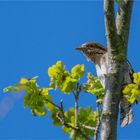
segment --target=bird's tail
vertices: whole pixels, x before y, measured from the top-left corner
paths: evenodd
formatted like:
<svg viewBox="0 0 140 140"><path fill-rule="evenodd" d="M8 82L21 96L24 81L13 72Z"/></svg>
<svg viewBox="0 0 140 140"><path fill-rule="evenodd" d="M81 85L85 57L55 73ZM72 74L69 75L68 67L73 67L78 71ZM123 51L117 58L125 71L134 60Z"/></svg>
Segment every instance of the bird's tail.
<svg viewBox="0 0 140 140"><path fill-rule="evenodd" d="M132 104L129 103L125 97L122 97L121 101L120 102L120 123L121 127L123 127L129 124L133 121L133 115Z"/></svg>

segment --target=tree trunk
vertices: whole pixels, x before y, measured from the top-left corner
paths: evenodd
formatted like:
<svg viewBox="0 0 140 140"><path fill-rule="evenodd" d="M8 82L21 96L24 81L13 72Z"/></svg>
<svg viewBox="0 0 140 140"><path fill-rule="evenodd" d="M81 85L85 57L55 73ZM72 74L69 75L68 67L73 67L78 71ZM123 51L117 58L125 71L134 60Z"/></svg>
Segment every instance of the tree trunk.
<svg viewBox="0 0 140 140"><path fill-rule="evenodd" d="M124 75L126 68L127 51L128 41L130 22L130 20L133 2L132 0L124 0L120 3L117 15L116 22L115 21L114 4L114 0L104 0L104 6L105 20L106 36L107 40L108 58L108 81L106 86L104 99L103 103L103 107L101 123L100 138L102 140L116 140L117 138L117 123L119 108L119 103L121 95L121 91L123 84Z"/></svg>

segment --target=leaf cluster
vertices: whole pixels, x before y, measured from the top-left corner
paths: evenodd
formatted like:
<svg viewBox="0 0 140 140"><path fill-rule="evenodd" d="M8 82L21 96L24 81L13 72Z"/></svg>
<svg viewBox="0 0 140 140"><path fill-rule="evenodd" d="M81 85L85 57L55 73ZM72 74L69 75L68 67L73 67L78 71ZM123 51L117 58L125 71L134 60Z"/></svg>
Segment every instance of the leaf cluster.
<svg viewBox="0 0 140 140"><path fill-rule="evenodd" d="M4 89L4 92L8 92L11 91L18 92L21 90L25 91L26 94L24 98L24 107L29 108L34 116L39 115L37 116L42 116L46 115L47 111L51 111L51 119L53 120L53 124L56 126L62 126L62 130L66 133L70 135L70 138L78 140L86 139L93 136L95 131L95 128L99 119L99 113L96 112L98 111L93 111L91 107L89 107L85 109L81 107L76 110L78 108L74 108L72 107L67 111L65 111L63 106L63 102L61 101L59 105L55 104L53 100L52 101L52 97L49 93L50 90L54 90L58 89L64 94L68 94L72 93L74 96L75 102L78 106L79 97L82 90L83 90L92 94L96 96L97 98L97 103L102 103L103 95L104 90L99 80L90 73L88 75L88 79L86 83L82 84L79 83L81 78L85 73L84 65L79 64L73 67L70 72L67 70L61 61L57 61L55 65L51 66L48 70L48 74L50 78L50 87L48 88L39 88L38 84L37 83L37 77L33 77L32 79L22 78L19 82L19 83L14 86L10 86Z"/></svg>
<svg viewBox="0 0 140 140"><path fill-rule="evenodd" d="M43 116L47 113L46 108L47 106L48 110L53 110L54 108L54 106L48 102L48 100L51 101L51 97L48 93L49 90L51 90L51 88L39 88L37 83L36 82L37 77L35 77L31 79L23 78L22 78L18 84L14 86L10 86L4 89L4 92L14 91L17 92L21 90L24 90L26 92L26 96L24 98L24 107L26 107L30 108L31 111L34 116L39 115L39 116Z"/></svg>
<svg viewBox="0 0 140 140"><path fill-rule="evenodd" d="M93 111L91 107L88 107L85 109L81 107L79 108L78 117L78 129L76 130L80 129L81 132L86 135L90 137L92 137L94 135L94 131L93 129L91 130L88 129L83 126L89 126L93 128L95 128L98 120L98 115L96 111ZM65 114L66 122L70 125L74 127L75 125L75 110L74 108L70 108L70 110L65 112ZM77 130L74 134L73 131L74 133L73 129L66 126L63 126L63 130L65 133L69 133L70 134L70 138L78 140L77 139L81 140L79 139L83 139L83 138L79 132L78 134Z"/></svg>
<svg viewBox="0 0 140 140"><path fill-rule="evenodd" d="M103 100L104 93L104 89L101 84L98 78L94 76L90 73L88 73L88 77L87 75L88 79L87 83L84 84L84 91L87 92L88 92L96 96L97 98L96 102L100 104L102 104Z"/></svg>
<svg viewBox="0 0 140 140"><path fill-rule="evenodd" d="M133 76L133 80L134 78L133 83L126 85L123 90L123 93L127 100L132 104L136 102L139 102L140 100L140 72L136 73L134 73Z"/></svg>
<svg viewBox="0 0 140 140"><path fill-rule="evenodd" d="M84 69L84 65L79 65L79 64L77 65L72 68L71 73L65 69L65 66L61 63L63 62L59 61L57 63L48 69L48 74L51 80L50 85L53 89L59 88L62 93L68 94L72 92L72 90L75 90L77 86L76 86L79 79L83 76L85 72Z"/></svg>

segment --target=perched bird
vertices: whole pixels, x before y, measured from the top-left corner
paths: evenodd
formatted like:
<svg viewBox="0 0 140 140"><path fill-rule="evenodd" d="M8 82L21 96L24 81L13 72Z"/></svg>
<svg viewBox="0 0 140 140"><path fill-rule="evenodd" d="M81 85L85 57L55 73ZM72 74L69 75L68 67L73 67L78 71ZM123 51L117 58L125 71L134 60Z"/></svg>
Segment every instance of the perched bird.
<svg viewBox="0 0 140 140"><path fill-rule="evenodd" d="M89 43L82 44L80 48L76 48L76 50L78 50L82 52L87 58L87 59L92 61L95 65L97 76L99 79L104 89L107 83L108 77L107 79L108 63L107 49L102 45L96 42L87 42ZM122 128L128 124L130 124L133 120L133 116L132 105L127 101L125 97L122 96L120 102L120 124ZM133 80L132 79L133 70L128 60L126 63L126 64L128 68L127 69L126 73L124 75L124 84L127 84L132 83Z"/></svg>

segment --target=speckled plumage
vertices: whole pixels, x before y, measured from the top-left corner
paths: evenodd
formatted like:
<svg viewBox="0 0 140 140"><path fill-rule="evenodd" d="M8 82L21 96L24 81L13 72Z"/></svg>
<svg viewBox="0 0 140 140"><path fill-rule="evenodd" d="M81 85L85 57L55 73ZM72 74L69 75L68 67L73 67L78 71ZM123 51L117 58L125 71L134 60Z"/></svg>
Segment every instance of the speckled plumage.
<svg viewBox="0 0 140 140"><path fill-rule="evenodd" d="M101 44L94 42L88 42L90 43L86 43L82 44L80 48L78 48L76 49L82 51L85 56L86 56L88 60L90 60L95 64L97 76L99 79L103 87L105 88L107 81L107 76L108 64L107 49L102 46ZM121 127L123 127L129 124L133 121L133 116L132 105L122 96L121 100L120 101L120 119ZM126 64L128 68L125 74L124 75L124 84L132 83L132 78L131 76L133 72L133 70L130 64L131 63L126 62Z"/></svg>

